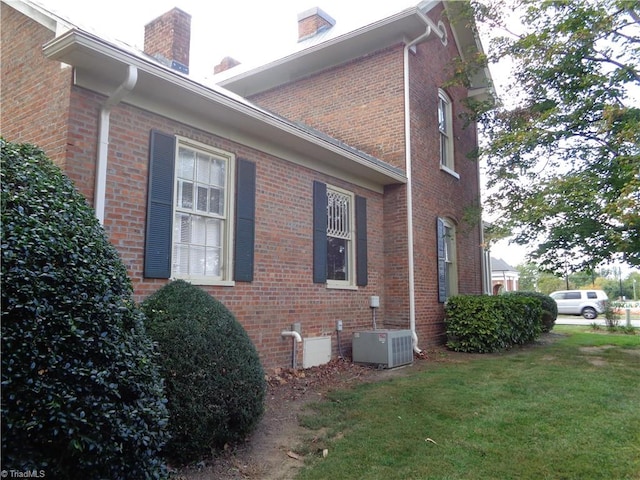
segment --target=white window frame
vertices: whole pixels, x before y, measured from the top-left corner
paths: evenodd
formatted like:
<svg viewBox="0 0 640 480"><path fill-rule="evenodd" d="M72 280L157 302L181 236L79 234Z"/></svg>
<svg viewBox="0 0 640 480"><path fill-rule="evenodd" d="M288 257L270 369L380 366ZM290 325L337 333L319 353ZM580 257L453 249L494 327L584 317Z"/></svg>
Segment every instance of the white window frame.
<svg viewBox="0 0 640 480"><path fill-rule="evenodd" d="M444 236L443 240L445 249L445 259L446 295L447 298L458 294L458 280L457 257L457 250L456 227L452 221L446 218L443 218L444 227Z"/></svg>
<svg viewBox="0 0 640 480"><path fill-rule="evenodd" d="M171 250L172 254L171 270L173 279L182 279L197 285L210 285L233 286L233 245L235 197L235 154L183 137L176 137L174 182L173 216L174 226L172 232ZM180 193L179 182L180 157L179 156L182 147L211 157L225 163L224 190L224 205L221 214L197 212L193 209L184 209L179 207L178 197ZM180 273L176 271L176 244L179 243L176 237L177 232L176 217L180 211L192 215L207 218L218 219L222 222L222 226L220 235L221 251L219 259L221 263L220 268L220 275L215 275Z"/></svg>
<svg viewBox="0 0 640 480"><path fill-rule="evenodd" d="M438 91L438 106L437 110L438 116L439 147L440 163L440 169L459 179L459 175L455 170L454 143L452 112L452 102L448 95L440 88Z"/></svg>
<svg viewBox="0 0 640 480"><path fill-rule="evenodd" d="M329 217L329 211L330 207L329 196L331 192L348 198L348 214L347 225L343 225L348 229L347 248L347 274L345 280L328 279L328 270L326 283L327 288L344 289L357 289L356 282L356 256L355 245L356 241L355 234L355 197L354 193L331 185L327 185L327 241L330 236L337 238L346 238L343 236L337 236L329 235L332 226ZM327 252L327 271L329 265L328 250Z"/></svg>

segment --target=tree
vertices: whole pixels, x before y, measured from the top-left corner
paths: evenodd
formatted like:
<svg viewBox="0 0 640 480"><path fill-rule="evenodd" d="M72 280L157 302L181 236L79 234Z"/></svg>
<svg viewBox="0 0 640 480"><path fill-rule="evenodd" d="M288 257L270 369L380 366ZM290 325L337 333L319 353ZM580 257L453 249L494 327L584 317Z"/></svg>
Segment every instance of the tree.
<svg viewBox="0 0 640 480"><path fill-rule="evenodd" d="M539 265L556 272L592 270L600 263L620 256L631 265L640 265L640 110L637 99L640 83L640 8L637 2L629 0L548 1L522 0L510 7L521 12L522 33L516 34L507 29L506 11L511 11L504 0L469 3L468 15L473 10L479 26L507 32L492 41L489 57L469 57L457 64L454 81L468 82L471 72L487 63L508 59L513 65L512 83L506 87L511 104L499 104L490 110L487 103L469 102L470 115L479 121L486 140L479 151L486 162L489 194L485 205L498 216L493 229L523 245L537 245L531 256Z"/></svg>
<svg viewBox="0 0 640 480"><path fill-rule="evenodd" d="M133 290L125 267L85 199L62 172L37 148L31 145L9 143L0 138L2 273L1 310L1 436L3 477L9 471L21 474L43 471L47 478L65 479L88 478L131 479L167 478L167 471L159 452L168 439L166 399L153 345L144 328L143 315L133 302Z"/></svg>

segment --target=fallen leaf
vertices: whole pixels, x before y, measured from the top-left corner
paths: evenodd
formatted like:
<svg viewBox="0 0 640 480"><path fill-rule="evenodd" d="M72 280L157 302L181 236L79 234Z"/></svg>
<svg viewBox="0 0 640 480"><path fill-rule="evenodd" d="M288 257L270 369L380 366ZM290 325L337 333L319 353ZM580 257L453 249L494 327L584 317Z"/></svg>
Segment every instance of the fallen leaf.
<svg viewBox="0 0 640 480"><path fill-rule="evenodd" d="M302 460L302 457L299 455L291 451L288 451L287 454L289 457L298 460Z"/></svg>

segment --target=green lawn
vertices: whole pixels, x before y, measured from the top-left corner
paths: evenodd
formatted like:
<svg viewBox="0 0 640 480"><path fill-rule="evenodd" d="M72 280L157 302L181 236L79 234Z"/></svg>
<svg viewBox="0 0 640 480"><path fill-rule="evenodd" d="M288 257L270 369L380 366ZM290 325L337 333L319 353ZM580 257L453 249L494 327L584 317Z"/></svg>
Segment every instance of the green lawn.
<svg viewBox="0 0 640 480"><path fill-rule="evenodd" d="M451 355L451 362L424 362L411 373L380 383L362 385L352 390L332 392L325 402L312 405L302 424L310 429L309 440L299 450L307 459L306 467L299 474L299 479L420 479L539 480L546 479L607 480L640 479L640 335L594 333L585 327L556 327L553 332L563 332L564 336L552 344L521 349L498 355ZM329 450L325 459L320 453Z"/></svg>

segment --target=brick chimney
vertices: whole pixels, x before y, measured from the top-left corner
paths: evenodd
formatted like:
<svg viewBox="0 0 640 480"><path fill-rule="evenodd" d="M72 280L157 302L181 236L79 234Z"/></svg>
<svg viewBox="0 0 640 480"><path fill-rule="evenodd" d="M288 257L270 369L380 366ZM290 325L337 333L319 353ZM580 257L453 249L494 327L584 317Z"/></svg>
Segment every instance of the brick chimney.
<svg viewBox="0 0 640 480"><path fill-rule="evenodd" d="M298 14L298 43L334 26L336 22L334 19L321 9L317 7L315 7Z"/></svg>
<svg viewBox="0 0 640 480"><path fill-rule="evenodd" d="M218 65L214 66L214 75L223 72L240 64L240 62L231 57L227 56L225 56Z"/></svg>
<svg viewBox="0 0 640 480"><path fill-rule="evenodd" d="M174 69L188 75L189 69L190 37L191 17L192 16L177 8L175 8L153 20L145 26L144 47L144 52L153 57L162 63Z"/></svg>

